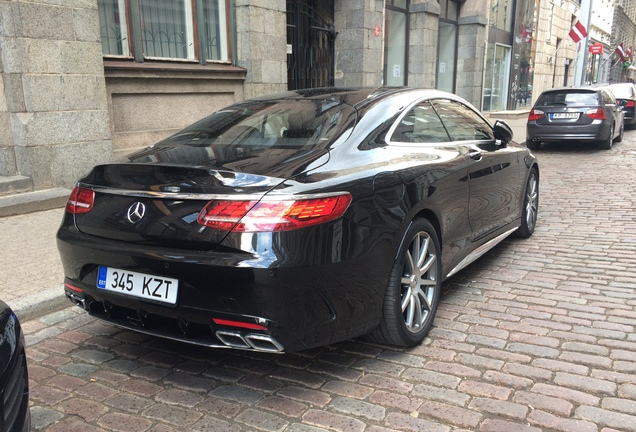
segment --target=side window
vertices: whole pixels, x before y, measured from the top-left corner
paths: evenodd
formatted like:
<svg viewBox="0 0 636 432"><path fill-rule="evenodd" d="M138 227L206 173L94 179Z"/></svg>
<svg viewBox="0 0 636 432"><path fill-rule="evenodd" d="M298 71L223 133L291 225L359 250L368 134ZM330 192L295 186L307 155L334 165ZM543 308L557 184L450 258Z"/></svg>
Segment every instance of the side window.
<svg viewBox="0 0 636 432"><path fill-rule="evenodd" d="M605 104L616 104L615 98L614 98L610 92L604 90L602 93L603 95L603 99Z"/></svg>
<svg viewBox="0 0 636 432"><path fill-rule="evenodd" d="M442 122L429 102L421 102L407 113L401 120L390 137L390 141L406 143L431 143L450 142L449 136Z"/></svg>
<svg viewBox="0 0 636 432"><path fill-rule="evenodd" d="M458 102L444 99L440 99L432 102L435 109L439 115L446 129L449 132L451 140L456 141L481 140L494 140L494 133L491 126L472 109Z"/></svg>

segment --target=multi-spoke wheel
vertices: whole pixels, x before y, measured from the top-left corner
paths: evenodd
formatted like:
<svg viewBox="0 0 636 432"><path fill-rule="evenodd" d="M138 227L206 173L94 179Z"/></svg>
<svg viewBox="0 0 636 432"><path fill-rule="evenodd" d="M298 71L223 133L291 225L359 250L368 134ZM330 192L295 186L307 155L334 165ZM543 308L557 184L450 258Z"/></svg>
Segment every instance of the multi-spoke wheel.
<svg viewBox="0 0 636 432"><path fill-rule="evenodd" d="M377 329L371 334L371 338L379 342L402 346L410 346L420 343L424 338L432 325L437 307L441 289L441 251L437 234L433 226L426 219L416 219L411 225L407 231L402 247L395 262L385 296L382 321Z"/></svg>
<svg viewBox="0 0 636 432"><path fill-rule="evenodd" d="M532 168L529 175L524 196L523 207L522 211L521 224L515 233L517 237L526 238L530 237L533 233L536 225L538 213L539 191L539 178L536 168Z"/></svg>

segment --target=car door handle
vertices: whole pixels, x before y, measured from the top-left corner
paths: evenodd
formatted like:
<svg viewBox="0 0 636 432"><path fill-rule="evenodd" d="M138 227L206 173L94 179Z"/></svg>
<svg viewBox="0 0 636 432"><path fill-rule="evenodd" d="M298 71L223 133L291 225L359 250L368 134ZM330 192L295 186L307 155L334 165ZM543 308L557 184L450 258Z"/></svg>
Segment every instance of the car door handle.
<svg viewBox="0 0 636 432"><path fill-rule="evenodd" d="M481 160L482 158L482 154L480 151L476 150L470 150L469 153L470 158L476 160Z"/></svg>

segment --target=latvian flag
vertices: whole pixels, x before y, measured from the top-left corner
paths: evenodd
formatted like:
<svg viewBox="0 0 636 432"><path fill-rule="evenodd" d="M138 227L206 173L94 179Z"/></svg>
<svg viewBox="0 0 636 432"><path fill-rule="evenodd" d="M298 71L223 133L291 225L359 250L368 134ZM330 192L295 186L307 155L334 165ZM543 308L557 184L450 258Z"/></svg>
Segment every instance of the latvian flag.
<svg viewBox="0 0 636 432"><path fill-rule="evenodd" d="M615 50L615 52L620 58L623 63L625 62L627 55L627 54L624 49L622 43L620 43Z"/></svg>
<svg viewBox="0 0 636 432"><path fill-rule="evenodd" d="M578 43L581 40L587 36L587 31L584 25L579 21L576 22L576 23L569 33L569 35L572 39L573 41Z"/></svg>

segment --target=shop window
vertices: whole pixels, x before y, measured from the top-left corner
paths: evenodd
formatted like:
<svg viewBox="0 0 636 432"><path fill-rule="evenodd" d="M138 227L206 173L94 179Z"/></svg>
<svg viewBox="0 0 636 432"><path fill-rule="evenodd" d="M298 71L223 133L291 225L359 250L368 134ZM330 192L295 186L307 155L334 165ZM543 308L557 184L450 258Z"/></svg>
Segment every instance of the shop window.
<svg viewBox="0 0 636 432"><path fill-rule="evenodd" d="M459 9L457 1L453 0L440 0L440 14L438 32L439 37L438 50L437 88L443 90L450 92L455 92L456 62L458 34L458 19Z"/></svg>
<svg viewBox="0 0 636 432"><path fill-rule="evenodd" d="M165 60L198 61L202 63L209 61L229 62L227 37L228 13L225 0L143 0L137 1L115 0L98 0L100 27L103 54L107 57L133 57L140 62L145 59Z"/></svg>
<svg viewBox="0 0 636 432"><path fill-rule="evenodd" d="M408 19L408 1L404 0L387 0L385 9L385 26L384 57L384 84L388 86L402 86L407 84L407 75Z"/></svg>

